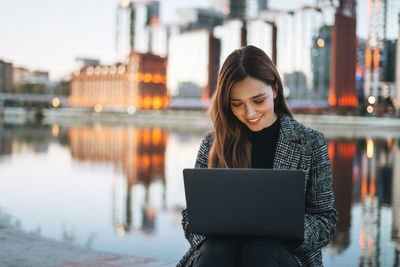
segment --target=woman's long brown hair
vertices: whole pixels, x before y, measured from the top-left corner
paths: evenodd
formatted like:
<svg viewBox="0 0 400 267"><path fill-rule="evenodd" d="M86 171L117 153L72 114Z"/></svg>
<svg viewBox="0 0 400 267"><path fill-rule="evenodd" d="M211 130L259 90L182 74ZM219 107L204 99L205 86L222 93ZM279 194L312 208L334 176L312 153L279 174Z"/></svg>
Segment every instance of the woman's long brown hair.
<svg viewBox="0 0 400 267"><path fill-rule="evenodd" d="M234 51L227 57L222 67L218 76L217 86L210 109L210 113L214 126L214 140L209 155L209 168L247 168L251 167L251 145L247 135L247 126L238 120L231 111L230 98L231 87L237 82L243 80L248 76L261 80L272 88L276 90L277 96L274 100L274 110L277 115L284 113L292 117L292 114L284 99L282 83L274 64L264 51L254 46L249 45Z"/></svg>

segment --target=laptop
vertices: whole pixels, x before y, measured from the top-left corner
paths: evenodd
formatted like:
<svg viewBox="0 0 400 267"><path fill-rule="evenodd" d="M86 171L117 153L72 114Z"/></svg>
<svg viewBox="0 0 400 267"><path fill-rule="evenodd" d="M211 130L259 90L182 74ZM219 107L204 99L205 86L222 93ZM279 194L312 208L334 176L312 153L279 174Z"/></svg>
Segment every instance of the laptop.
<svg viewBox="0 0 400 267"><path fill-rule="evenodd" d="M260 236L290 241L302 242L304 237L305 187L305 173L299 170L251 169L184 169L183 174L190 232L207 236L214 235L245 236Z"/></svg>

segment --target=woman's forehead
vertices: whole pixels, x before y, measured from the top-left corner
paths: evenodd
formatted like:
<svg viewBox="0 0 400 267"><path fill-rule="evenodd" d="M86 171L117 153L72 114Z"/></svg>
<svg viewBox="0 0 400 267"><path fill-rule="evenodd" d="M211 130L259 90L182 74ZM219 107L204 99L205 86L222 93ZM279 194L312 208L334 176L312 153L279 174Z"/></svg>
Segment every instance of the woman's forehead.
<svg viewBox="0 0 400 267"><path fill-rule="evenodd" d="M272 88L261 80L251 77L252 76L248 76L243 80L235 83L232 87L230 93L230 98L233 99L248 99L252 98L261 94L267 94L272 93Z"/></svg>

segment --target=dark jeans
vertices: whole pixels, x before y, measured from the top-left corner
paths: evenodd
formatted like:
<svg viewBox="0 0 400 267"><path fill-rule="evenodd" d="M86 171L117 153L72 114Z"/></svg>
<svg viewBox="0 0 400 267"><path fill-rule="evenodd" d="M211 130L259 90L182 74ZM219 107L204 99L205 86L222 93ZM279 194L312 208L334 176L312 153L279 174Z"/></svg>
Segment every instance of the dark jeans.
<svg viewBox="0 0 400 267"><path fill-rule="evenodd" d="M200 267L205 266L209 267L216 266L221 267L225 266L229 267L240 266L253 266L251 267L264 266L272 267L279 266L299 266L297 262L284 246L278 241L265 238L249 238L227 237L220 237L214 236L206 239L206 240L199 249L199 253L194 262L193 267Z"/></svg>

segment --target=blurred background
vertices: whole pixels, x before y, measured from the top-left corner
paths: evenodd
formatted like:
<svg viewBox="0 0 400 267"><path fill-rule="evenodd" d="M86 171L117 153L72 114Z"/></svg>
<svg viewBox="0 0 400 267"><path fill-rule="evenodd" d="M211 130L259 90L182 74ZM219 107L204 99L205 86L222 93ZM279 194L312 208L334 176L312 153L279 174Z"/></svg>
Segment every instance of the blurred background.
<svg viewBox="0 0 400 267"><path fill-rule="evenodd" d="M215 88L218 71L227 55L235 49L251 44L262 48L275 63L284 83L284 93L297 120L325 134L333 171L333 182L339 219L335 239L323 250L325 266L400 266L400 44L398 40L400 29L400 0L315 0L305 1L277 0L179 0L143 1L94 0L78 1L2 1L0 12L0 216L0 221L11 224L26 232L87 248L168 260L179 260L189 246L183 235L180 212L186 206L181 169L193 167L201 139L212 127L207 111Z"/></svg>

